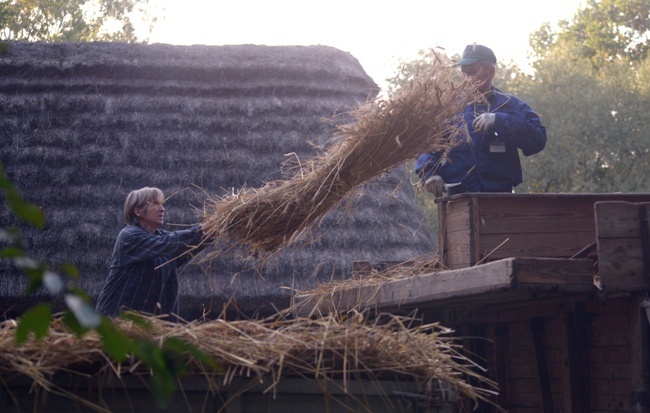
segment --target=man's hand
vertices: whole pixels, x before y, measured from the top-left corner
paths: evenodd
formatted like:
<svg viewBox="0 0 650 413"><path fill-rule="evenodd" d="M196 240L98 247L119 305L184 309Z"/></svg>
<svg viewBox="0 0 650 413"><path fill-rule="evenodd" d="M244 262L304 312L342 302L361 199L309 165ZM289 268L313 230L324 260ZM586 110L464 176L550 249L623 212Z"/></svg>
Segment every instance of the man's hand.
<svg viewBox="0 0 650 413"><path fill-rule="evenodd" d="M433 175L432 177L428 178L424 185L426 191L430 192L437 198L442 196L445 189L443 179L437 175Z"/></svg>
<svg viewBox="0 0 650 413"><path fill-rule="evenodd" d="M491 129L494 125L495 121L495 113L482 113L473 120L472 126L474 130L482 133L487 131Z"/></svg>

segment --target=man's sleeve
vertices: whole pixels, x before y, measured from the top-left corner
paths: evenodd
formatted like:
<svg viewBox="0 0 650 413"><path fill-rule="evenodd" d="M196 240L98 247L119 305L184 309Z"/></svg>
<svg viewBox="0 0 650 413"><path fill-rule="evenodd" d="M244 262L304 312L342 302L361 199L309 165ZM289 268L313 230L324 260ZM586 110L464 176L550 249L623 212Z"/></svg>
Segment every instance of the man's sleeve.
<svg viewBox="0 0 650 413"><path fill-rule="evenodd" d="M439 166L440 156L439 154L427 153L420 156L417 160L415 164L415 172L422 182L425 182L429 178L434 175Z"/></svg>
<svg viewBox="0 0 650 413"><path fill-rule="evenodd" d="M544 149L547 139L545 127L542 125L539 117L528 105L520 101L506 112L497 112L495 119L495 131L504 139L506 143L514 145L520 149L525 156L529 156L537 153Z"/></svg>

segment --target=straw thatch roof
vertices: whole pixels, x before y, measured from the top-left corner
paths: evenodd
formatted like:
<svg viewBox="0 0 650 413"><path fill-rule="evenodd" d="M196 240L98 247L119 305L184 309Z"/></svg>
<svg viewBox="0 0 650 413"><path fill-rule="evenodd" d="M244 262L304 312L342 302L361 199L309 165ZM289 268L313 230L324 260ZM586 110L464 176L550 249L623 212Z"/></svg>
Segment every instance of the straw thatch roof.
<svg viewBox="0 0 650 413"><path fill-rule="evenodd" d="M43 208L49 221L43 233L23 228L31 256L45 259L55 266L68 261L81 269L81 287L96 296L105 278L115 237L123 225L122 203L130 190L144 186L158 186L168 195L168 224L186 225L200 220L197 214L205 199L284 177L280 167L288 158L302 160L317 153L313 145L329 144L335 124L346 122L346 112L375 96L376 86L353 56L330 47L200 46L141 45L111 43L57 44L9 43L8 51L0 57L0 160L9 176L28 199ZM241 260L236 249L202 266L188 266L181 274L181 313L186 318L196 318L204 309L218 312L232 296L241 311L267 313L289 304L291 288L304 290L351 273L352 261L406 260L434 251L433 240L414 201L414 193L405 168L399 168L355 192L354 199L326 216L310 245L294 245L261 263ZM2 262L1 313L22 308L24 279ZM1 226L15 223L4 206L0 213Z"/></svg>

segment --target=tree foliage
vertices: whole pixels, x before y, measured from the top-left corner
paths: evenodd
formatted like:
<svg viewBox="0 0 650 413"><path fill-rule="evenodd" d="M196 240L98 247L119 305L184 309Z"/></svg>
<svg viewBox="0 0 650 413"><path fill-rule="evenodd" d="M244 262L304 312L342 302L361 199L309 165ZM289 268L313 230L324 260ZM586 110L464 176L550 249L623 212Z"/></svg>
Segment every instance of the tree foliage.
<svg viewBox="0 0 650 413"><path fill-rule="evenodd" d="M544 57L556 45L571 45L573 57L579 59L588 59L597 70L612 61L621 60L631 63L643 61L647 57L650 44L650 3L646 0L588 0L585 7L577 12L571 22L563 21L559 23L558 29L554 31L548 23L543 26L531 36L531 46L538 57Z"/></svg>
<svg viewBox="0 0 650 413"><path fill-rule="evenodd" d="M637 65L638 71L622 61L612 62L595 72L589 59L575 59L570 48L556 47L552 56L537 62L535 78L527 98L541 115L549 136L546 149L534 157L525 159L525 190L547 192L648 192L648 167L650 160L650 139L647 133L649 125L646 112L650 98L648 91L648 59Z"/></svg>
<svg viewBox="0 0 650 413"><path fill-rule="evenodd" d="M648 58L648 49L650 45L650 2L622 0L589 0L584 8L578 11L571 22L562 21L555 30L547 23L531 36L531 46L535 52L534 75L528 88L522 92L525 99L533 104L547 127L549 139L546 149L537 156L525 160L526 190L549 192L607 192L616 191L631 192L648 191L648 174L650 138L647 132L650 125L645 114L650 98L650 64Z"/></svg>
<svg viewBox="0 0 650 413"><path fill-rule="evenodd" d="M157 19L152 13L148 0L0 0L0 36L6 40L37 41L123 41L127 42L146 41L140 33L149 34Z"/></svg>

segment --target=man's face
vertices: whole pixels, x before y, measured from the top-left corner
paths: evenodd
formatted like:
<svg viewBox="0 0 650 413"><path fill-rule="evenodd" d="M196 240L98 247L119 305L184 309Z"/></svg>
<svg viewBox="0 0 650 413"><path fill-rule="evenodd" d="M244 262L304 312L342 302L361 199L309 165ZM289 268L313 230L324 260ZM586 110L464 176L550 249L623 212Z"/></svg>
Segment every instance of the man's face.
<svg viewBox="0 0 650 413"><path fill-rule="evenodd" d="M461 66L461 71L467 76L472 78L478 82L477 87L480 93L485 93L491 90L492 86L492 80L494 76L494 67L488 64L484 64L482 61L478 61L472 64Z"/></svg>

